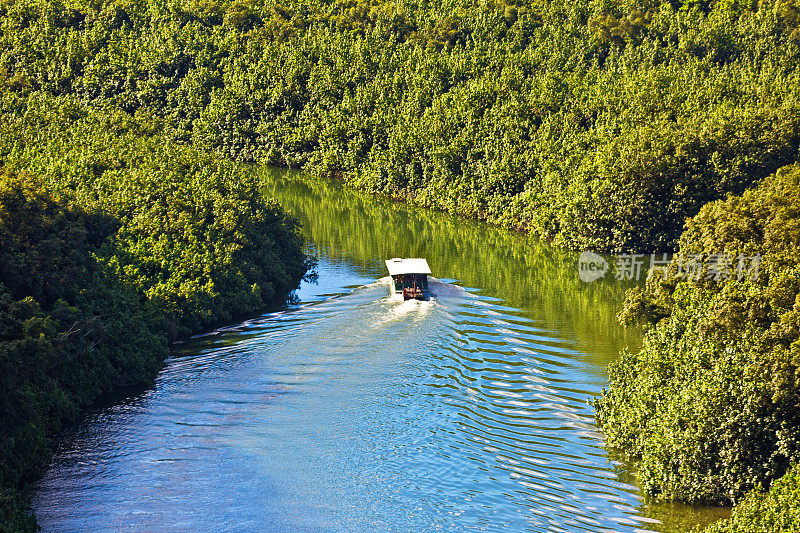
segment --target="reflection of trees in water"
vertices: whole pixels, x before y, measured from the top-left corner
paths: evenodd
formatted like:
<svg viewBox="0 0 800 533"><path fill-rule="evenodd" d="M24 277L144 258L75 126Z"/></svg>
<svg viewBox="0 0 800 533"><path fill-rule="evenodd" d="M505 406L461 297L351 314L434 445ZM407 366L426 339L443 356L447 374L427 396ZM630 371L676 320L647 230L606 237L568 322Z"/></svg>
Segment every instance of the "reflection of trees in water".
<svg viewBox="0 0 800 533"><path fill-rule="evenodd" d="M344 190L336 183L293 172L266 168L262 170L267 192L298 217L311 241L334 259L354 261L373 273L383 268L383 260L388 257L426 257L437 278L455 279L465 286L480 288L484 294L502 298L510 305L525 310L545 328L551 327L567 335L571 333L592 354L599 357L596 363L603 365L618 354L624 345L639 345L639 331L621 328L615 320L629 285L615 281L599 281L589 284L580 281L577 274L577 254L547 245L525 235L432 211L415 208Z"/></svg>

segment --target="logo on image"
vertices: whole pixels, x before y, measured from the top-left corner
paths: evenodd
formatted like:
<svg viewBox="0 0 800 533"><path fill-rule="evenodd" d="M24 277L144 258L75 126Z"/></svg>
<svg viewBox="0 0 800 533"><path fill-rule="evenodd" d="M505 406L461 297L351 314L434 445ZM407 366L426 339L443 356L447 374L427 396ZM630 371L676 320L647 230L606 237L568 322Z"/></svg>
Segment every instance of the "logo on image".
<svg viewBox="0 0 800 533"><path fill-rule="evenodd" d="M593 252L585 251L580 254L578 265L580 279L584 282L589 283L604 277L609 268L608 262L601 256Z"/></svg>

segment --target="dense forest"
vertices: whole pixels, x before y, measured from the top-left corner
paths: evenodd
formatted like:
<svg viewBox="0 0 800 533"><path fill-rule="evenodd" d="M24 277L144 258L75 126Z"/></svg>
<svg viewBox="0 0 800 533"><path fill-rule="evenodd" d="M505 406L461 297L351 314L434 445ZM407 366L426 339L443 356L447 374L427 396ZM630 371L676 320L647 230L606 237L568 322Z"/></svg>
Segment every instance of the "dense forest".
<svg viewBox="0 0 800 533"><path fill-rule="evenodd" d="M152 122L174 139L242 160L303 167L318 174L338 177L364 189L530 231L569 247L601 250L652 251L672 249L686 219L707 202L740 192L787 164L798 161L800 141L800 9L795 0L628 2L618 0L438 2L357 0L226 1L196 0L69 2L58 0L7 0L0 4L0 81L7 93L69 95L97 109L119 109Z"/></svg>
<svg viewBox="0 0 800 533"><path fill-rule="evenodd" d="M25 520L19 488L34 477L46 452L48 434L91 402L94 392L144 380L163 353L167 339L281 302L309 266L292 221L257 192L258 183L229 161L257 162L304 168L368 191L520 229L570 248L628 252L673 250L704 255L744 249L764 256L761 278L743 283L696 283L672 274L630 297L624 316L646 315L654 322L640 354L624 354L597 408L610 443L637 462L644 489L662 499L730 501L783 475L797 457L794 322L797 170L778 170L800 160L800 4L795 0L549 1L291 0L284 2L245 0L0 0L0 166L2 170L2 398L0 511ZM658 409L661 420L644 436L639 424ZM87 386L62 380L78 371L81 364ZM55 364L45 383L32 369ZM665 389L682 393L658 404ZM122 327L120 346L107 346Z"/></svg>
<svg viewBox="0 0 800 533"><path fill-rule="evenodd" d="M730 519L720 521L705 529L705 533L764 533L791 532L800 530L800 509L798 492L800 488L800 468L795 466L782 478L778 479L767 493L760 490L753 491L733 509L733 513Z"/></svg>

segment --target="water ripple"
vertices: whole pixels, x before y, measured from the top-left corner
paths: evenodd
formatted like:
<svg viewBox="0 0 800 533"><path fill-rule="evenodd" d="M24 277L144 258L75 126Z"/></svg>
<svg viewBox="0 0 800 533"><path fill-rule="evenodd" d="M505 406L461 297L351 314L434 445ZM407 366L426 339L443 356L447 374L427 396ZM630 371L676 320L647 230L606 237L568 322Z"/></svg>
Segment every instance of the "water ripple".
<svg viewBox="0 0 800 533"><path fill-rule="evenodd" d="M345 294L220 330L186 344L170 358L152 390L98 413L67 435L35 498L36 512L44 530L185 531L240 530L345 531L379 530L396 531L645 531L649 519L637 517L635 488L619 481L606 455L587 400L602 388L602 379L585 370L584 356L573 343L502 302L453 285L435 284L436 299L429 302L393 302L383 280Z"/></svg>

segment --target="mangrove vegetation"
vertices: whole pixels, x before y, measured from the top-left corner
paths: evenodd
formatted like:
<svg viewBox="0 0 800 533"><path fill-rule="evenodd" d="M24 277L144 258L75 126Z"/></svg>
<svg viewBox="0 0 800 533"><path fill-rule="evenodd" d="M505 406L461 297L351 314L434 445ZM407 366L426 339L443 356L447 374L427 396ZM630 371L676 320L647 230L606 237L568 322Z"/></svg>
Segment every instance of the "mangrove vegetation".
<svg viewBox="0 0 800 533"><path fill-rule="evenodd" d="M597 402L598 421L607 436L607 443L636 464L642 488L658 498L722 503L740 500L752 489L765 487L788 472L800 453L800 211L800 165L782 169L742 195L710 203L691 219L679 241L680 251L688 257L761 256L758 268L747 275L713 275L708 261L696 274L674 262L667 269L651 271L646 288L630 290L621 318L628 321L642 316L653 324L645 335L641 352L625 352L611 368L610 387ZM770 502L782 502L783 508L800 504L796 473L773 486L776 494L748 496L745 510L736 510L731 529L738 532L744 516L756 517L754 510ZM782 520L775 509L764 515L764 520ZM771 529L765 525L763 531L793 531L797 529ZM798 525L796 512L792 524Z"/></svg>
<svg viewBox="0 0 800 533"><path fill-rule="evenodd" d="M300 167L372 191L526 230L569 247L632 251L666 251L673 247L687 217L696 214L705 203L743 190L799 157L800 133L800 10L795 0L627 2L619 0L438 2L357 0L318 1L188 0L82 2L58 0L6 0L0 4L0 81L6 93L24 96L39 92L57 96L71 95L93 108L120 110L143 118L173 139L241 160Z"/></svg>

